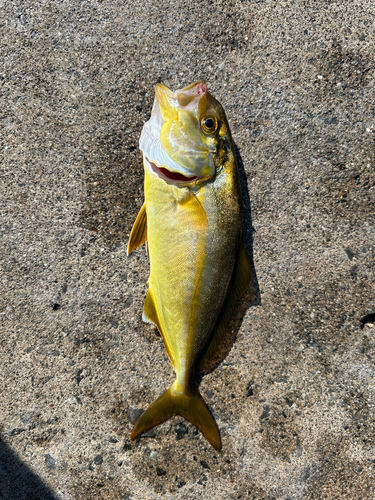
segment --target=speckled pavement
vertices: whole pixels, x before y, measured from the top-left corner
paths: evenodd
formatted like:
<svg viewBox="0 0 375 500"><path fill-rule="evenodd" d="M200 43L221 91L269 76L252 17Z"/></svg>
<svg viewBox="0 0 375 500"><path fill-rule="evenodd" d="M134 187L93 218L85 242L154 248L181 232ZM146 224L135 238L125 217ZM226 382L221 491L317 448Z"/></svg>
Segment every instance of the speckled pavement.
<svg viewBox="0 0 375 500"><path fill-rule="evenodd" d="M375 7L372 1L173 1L0 1L0 262L1 266L0 395L0 498L22 500L58 499L155 500L251 499L255 500L332 499L375 499L375 265L374 83ZM224 106L231 126L241 168L247 242L253 265L253 282L229 331L237 336L226 359L201 381L201 391L214 414L222 435L223 449L219 455L188 422L176 417L133 444L128 439L134 420L175 379L161 339L153 327L140 321L147 286L148 262L144 247L126 257L127 238L143 199L141 155L137 148L141 128L151 111L154 84L162 81L174 90L202 78Z"/></svg>

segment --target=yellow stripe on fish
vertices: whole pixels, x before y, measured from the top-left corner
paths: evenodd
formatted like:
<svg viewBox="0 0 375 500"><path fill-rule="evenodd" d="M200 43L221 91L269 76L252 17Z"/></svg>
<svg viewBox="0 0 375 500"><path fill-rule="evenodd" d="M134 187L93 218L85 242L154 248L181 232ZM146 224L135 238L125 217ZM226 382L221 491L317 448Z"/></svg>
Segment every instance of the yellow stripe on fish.
<svg viewBox="0 0 375 500"><path fill-rule="evenodd" d="M149 407L136 423L131 434L132 440L175 415L180 415L194 424L217 450L221 450L221 440L217 425L194 382L194 375L204 370L218 349L237 302L250 283L250 266L243 239L242 206L237 166L229 127L222 105L212 97L203 81L199 81L174 93L159 83L155 89L156 96L150 120L144 125L140 140L140 147L144 156L145 184L145 202L136 220L129 239L128 254L147 240L150 260L149 288L144 307L143 319L156 325L162 335L167 352L176 374L176 379L172 386Z"/></svg>

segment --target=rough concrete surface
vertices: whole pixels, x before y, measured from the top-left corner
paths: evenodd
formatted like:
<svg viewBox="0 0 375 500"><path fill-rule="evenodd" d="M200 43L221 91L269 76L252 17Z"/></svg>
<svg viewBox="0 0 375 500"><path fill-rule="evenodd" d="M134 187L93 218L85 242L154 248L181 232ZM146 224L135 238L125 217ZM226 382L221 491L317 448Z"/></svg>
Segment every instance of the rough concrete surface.
<svg viewBox="0 0 375 500"><path fill-rule="evenodd" d="M1 216L0 499L57 499L257 499L375 499L375 303L374 44L375 9L373 1L208 1L22 1L0 0L0 147ZM141 311L147 287L148 261L143 247L126 258L127 237L143 199L141 154L137 148L141 128L151 111L154 84L161 81L175 90L203 77L226 110L238 150L244 195L247 244L253 263L253 281L239 314L230 327L237 336L226 359L201 381L201 390L221 429L224 450L219 455L188 422L176 417L133 444L128 439L134 420L175 379L160 336L152 326L141 323Z"/></svg>

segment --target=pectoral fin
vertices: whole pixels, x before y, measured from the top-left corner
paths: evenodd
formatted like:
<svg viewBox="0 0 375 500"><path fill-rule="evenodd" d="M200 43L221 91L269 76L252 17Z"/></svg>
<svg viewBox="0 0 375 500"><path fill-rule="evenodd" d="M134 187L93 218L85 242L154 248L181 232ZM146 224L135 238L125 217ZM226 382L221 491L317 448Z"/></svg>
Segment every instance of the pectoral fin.
<svg viewBox="0 0 375 500"><path fill-rule="evenodd" d="M128 244L127 255L147 241L147 223L146 206L144 203L137 216L136 220L134 224L130 235Z"/></svg>
<svg viewBox="0 0 375 500"><path fill-rule="evenodd" d="M251 274L251 269L244 241L242 241L239 250L232 277L226 300L223 306L217 321L205 349L202 353L199 365L199 371L204 372L210 371L213 360L219 362L220 358L216 360L218 351L220 351L220 344L224 341L227 327L232 317L234 311L239 300L250 284Z"/></svg>

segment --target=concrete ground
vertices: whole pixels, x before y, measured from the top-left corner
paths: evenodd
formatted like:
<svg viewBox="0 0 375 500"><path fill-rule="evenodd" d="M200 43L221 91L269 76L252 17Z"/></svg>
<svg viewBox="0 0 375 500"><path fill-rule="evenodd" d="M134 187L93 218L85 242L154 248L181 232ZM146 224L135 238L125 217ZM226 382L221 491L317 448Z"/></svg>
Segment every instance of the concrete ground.
<svg viewBox="0 0 375 500"><path fill-rule="evenodd" d="M0 184L1 329L0 334L0 498L23 500L56 499L159 500L230 499L277 500L306 499L375 499L375 265L374 82L375 8L371 0L353 1L210 1L34 1L0 0ZM126 247L129 232L143 199L141 154L137 148L141 127L150 115L154 85L160 81L175 89L205 78L213 95L221 101L229 119L241 167L248 248L253 260L253 281L239 314L230 327L237 335L226 360L202 380L201 391L217 419L224 447L219 455L190 424L176 417L133 444L128 439L134 420L175 378L160 337L152 326L141 323L141 313L148 280L148 260L143 247L127 258Z"/></svg>

